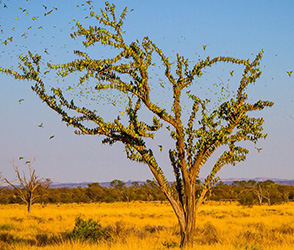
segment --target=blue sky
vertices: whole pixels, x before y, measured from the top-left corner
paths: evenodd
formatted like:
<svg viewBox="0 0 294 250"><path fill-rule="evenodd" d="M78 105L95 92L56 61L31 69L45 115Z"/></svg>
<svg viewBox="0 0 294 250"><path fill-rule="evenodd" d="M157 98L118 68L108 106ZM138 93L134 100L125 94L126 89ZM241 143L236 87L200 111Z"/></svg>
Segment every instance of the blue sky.
<svg viewBox="0 0 294 250"><path fill-rule="evenodd" d="M157 1L114 1L119 11L126 6L134 11L128 13L124 26L126 42L130 42L148 36L171 59L175 58L176 52L197 63L199 57L229 56L246 59L252 58L263 48L265 52L261 65L263 74L256 84L248 89L250 100L270 100L275 102L275 106L256 114L265 118L264 130L269 137L255 145L263 150L258 154L253 145L249 145L250 152L246 160L234 167L226 166L221 170L219 176L224 178L237 177L253 178L259 176L273 178L285 178L294 179L294 120L293 116L294 106L294 73L290 78L286 71L294 71L294 1ZM0 73L0 171L5 176L13 179L12 160L23 167L23 161L17 160L21 156L27 159L36 159L33 166L41 177L47 177L58 182L106 181L115 179L128 180L144 180L152 178L147 166L128 161L120 144L111 146L101 144L102 137L92 136L76 136L71 128L62 123L60 117L39 100L30 88L30 82L18 81ZM30 50L43 56L44 60L60 63L75 59L72 50L83 49L80 39L74 40L70 38L71 28L77 20L86 26L93 23L93 19L85 19L91 10L85 1L37 1L1 0L0 5L0 67L17 67L17 56ZM165 132L155 137L155 142L150 142L159 161L168 178L172 180L172 170L168 158L168 151L170 140ZM225 82L228 77L222 70L231 71L232 65L221 65L208 71L208 78L199 79L197 86L209 87L210 80L220 77ZM115 51L96 45L88 50L97 58L112 55ZM113 108L106 104L100 110L107 118L112 116ZM92 1L96 13L103 5L103 1ZM234 81L240 79L242 71L235 68ZM166 91L159 94L162 102L169 100ZM50 74L47 79L52 86L56 83L56 78ZM199 176L204 177L209 171L208 163ZM156 148L158 144L165 144L162 153ZM162 68L156 68L152 74L162 74ZM71 84L78 81L73 77L65 80ZM67 84L59 81L58 85ZM52 13L45 16L51 9ZM38 127L42 122L44 127ZM12 42L7 39L12 37Z"/></svg>

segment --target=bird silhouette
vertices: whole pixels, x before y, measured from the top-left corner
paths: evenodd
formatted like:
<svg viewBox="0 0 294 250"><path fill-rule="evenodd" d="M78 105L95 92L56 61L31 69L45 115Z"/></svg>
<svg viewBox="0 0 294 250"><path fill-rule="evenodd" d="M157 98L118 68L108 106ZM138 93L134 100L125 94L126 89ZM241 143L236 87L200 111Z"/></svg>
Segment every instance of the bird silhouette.
<svg viewBox="0 0 294 250"><path fill-rule="evenodd" d="M45 16L49 15L54 11L52 10L46 13L44 13L44 17Z"/></svg>

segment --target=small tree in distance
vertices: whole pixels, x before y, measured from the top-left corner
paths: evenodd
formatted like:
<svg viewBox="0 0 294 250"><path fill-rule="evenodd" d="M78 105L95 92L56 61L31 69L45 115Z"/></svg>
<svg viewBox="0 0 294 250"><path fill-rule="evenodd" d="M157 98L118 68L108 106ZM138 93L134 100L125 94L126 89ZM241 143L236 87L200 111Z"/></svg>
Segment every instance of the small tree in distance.
<svg viewBox="0 0 294 250"><path fill-rule="evenodd" d="M19 184L14 184L13 181L10 181L6 178L2 178L3 182L7 184L15 189L19 198L27 205L27 209L28 213L30 213L32 204L41 196L35 194L36 189L41 186L48 188L52 180L48 179L44 181L37 176L34 169L31 167L32 163L28 161L26 164L27 164L29 171L29 175L27 176L24 170L22 176L19 169L19 168L15 163L13 160L12 164Z"/></svg>
<svg viewBox="0 0 294 250"><path fill-rule="evenodd" d="M105 46L110 46L118 51L115 57L104 59L92 59L87 53L80 51L73 51L80 58L64 64L48 64L49 70L57 70L57 74L63 77L78 72L82 75L80 79L79 87L92 78L98 81L94 86L98 95L105 90L114 90L126 96L125 111L111 122L106 121L103 117L94 110L77 104L78 100L68 100L60 88L52 87L50 92L46 87L40 65L41 56L28 52L28 56L20 56L21 62L21 73L8 69L0 68L3 72L12 76L17 79L23 79L33 81L32 90L52 109L62 116L62 120L68 125L75 127L77 134L100 135L105 137L103 143L113 144L119 142L124 144L127 157L133 161L142 162L148 166L161 190L169 201L178 219L181 235L181 247L192 246L195 229L198 208L202 203L208 191L218 180L217 174L223 166L230 164L234 165L238 162L244 161L249 151L238 143L242 141L250 141L255 143L261 138L267 137L262 132L264 119L250 117L247 112L260 110L272 106L272 102L259 100L252 104L248 102L248 96L246 90L249 84L255 83L262 73L259 67L263 52L258 53L253 61L228 57L207 58L199 61L191 67L187 59L177 54L174 74L170 60L155 43L148 37L144 37L142 42L136 41L127 44L124 38L122 28L127 11L125 7L118 19L115 13L115 6L106 2L105 10L101 9L101 16L91 11L90 16L96 20L98 26L83 27L80 21L76 23L77 31L71 34L71 38L84 37L83 43L86 48L100 43ZM225 101L211 111L208 107L209 100L197 96L195 89L191 89L194 80L201 77L206 69L220 62L229 63L242 66L244 70L234 97ZM170 185L158 163L152 149L147 144L148 139L153 139L156 133L161 130L164 124L174 142L174 148L169 149L169 156L175 177L175 189ZM155 64L152 60L152 55L157 55L164 67L165 81L172 88L172 109L168 110L153 99L153 87L160 86L162 82L152 82L148 69ZM221 147L227 147L212 166L211 171L202 184L200 190L197 186L198 177L200 170L215 151ZM187 122L183 115L181 101L183 97L183 93L188 96L192 103L191 110ZM153 121L149 124L140 116L142 109L154 115Z"/></svg>

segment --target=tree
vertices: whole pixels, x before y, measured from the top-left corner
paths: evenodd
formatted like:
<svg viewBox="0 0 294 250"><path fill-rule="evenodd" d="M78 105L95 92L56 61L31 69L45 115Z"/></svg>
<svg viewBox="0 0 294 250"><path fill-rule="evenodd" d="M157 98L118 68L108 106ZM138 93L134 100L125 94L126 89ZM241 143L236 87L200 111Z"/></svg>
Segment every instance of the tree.
<svg viewBox="0 0 294 250"><path fill-rule="evenodd" d="M0 186L3 182L3 180L4 178L1 172L0 173Z"/></svg>
<svg viewBox="0 0 294 250"><path fill-rule="evenodd" d="M288 203L290 198L289 199L291 192L291 186L283 185L279 185L278 190L279 188L279 193L280 193L282 197L284 202Z"/></svg>
<svg viewBox="0 0 294 250"><path fill-rule="evenodd" d="M278 197L282 195L278 194L276 193L278 193L278 189L277 189L279 185L275 183L271 180L261 181L262 182L257 182L253 180L248 180L250 181L246 182L246 190L253 193L257 198L258 200L258 204L261 205L263 204L263 199L267 200L268 205L271 205L271 196L273 195L276 197ZM278 199L281 203L282 197L279 198L281 199Z"/></svg>
<svg viewBox="0 0 294 250"><path fill-rule="evenodd" d="M272 201L272 195L274 195L277 191L278 184L275 183L271 180L265 180L267 181L259 182L258 181L258 186L259 186L262 191L263 189L263 195L262 197L267 200L268 205L270 206L272 204L271 199ZM279 194L278 196L280 196Z"/></svg>
<svg viewBox="0 0 294 250"><path fill-rule="evenodd" d="M102 201L104 196L105 196L105 192L103 188L104 187L101 187L99 183L95 182L97 183L92 183L88 184L87 190L87 194L89 198L90 198L92 202L100 202Z"/></svg>
<svg viewBox="0 0 294 250"><path fill-rule="evenodd" d="M111 181L110 184L110 188L114 189L117 197L120 201L128 201L130 200L130 196L128 190L128 189L123 181L115 179L116 180Z"/></svg>
<svg viewBox="0 0 294 250"><path fill-rule="evenodd" d="M29 173L28 178L23 170L23 172L22 176L19 170L19 168L15 163L13 160L12 164L19 184L13 184L13 182L8 180L7 178L3 178L3 181L10 186L14 188L14 189L17 193L18 197L24 202L26 203L28 213L30 213L32 204L42 195L36 195L36 190L37 188L42 186L46 188L48 188L52 180L48 179L44 181L37 176L34 169L31 167L32 163L28 161L27 165L29 170Z"/></svg>
<svg viewBox="0 0 294 250"><path fill-rule="evenodd" d="M247 181L243 181L242 183L246 191L252 192L256 197L258 200L258 204L261 205L262 205L264 196L264 191L261 186L259 182L257 182L254 180L251 180Z"/></svg>
<svg viewBox="0 0 294 250"><path fill-rule="evenodd" d="M110 182L110 187L115 189L117 190L121 190L124 186L125 188L125 183L123 181L119 180L114 180Z"/></svg>
<svg viewBox="0 0 294 250"><path fill-rule="evenodd" d="M100 135L104 136L103 142L111 145L117 142L122 142L128 159L146 164L152 173L159 187L170 203L178 219L181 235L181 247L192 246L195 229L198 208L202 203L208 191L218 180L217 174L223 166L230 164L234 165L238 162L245 160L249 150L239 145L240 141L247 141L255 143L261 138L265 138L266 134L262 133L264 118L257 118L247 115L251 111L257 111L272 106L273 102L259 100L254 103L249 103L246 91L249 84L255 83L262 73L259 66L264 51L259 52L253 61L222 56L213 58L208 57L191 66L189 60L177 54L175 66L157 45L148 37L144 37L141 43L137 40L128 44L124 38L123 25L128 9L124 9L118 19L115 10L115 5L105 2L105 9L101 9L100 15L92 11L89 15L96 21L98 26L83 27L80 21L76 23L77 31L71 34L72 38L82 37L85 48L99 44L113 48L117 53L114 57L103 59L92 59L86 52L73 51L80 58L64 64L47 64L50 70L56 70L61 77L77 73L81 75L79 85L94 84L97 96L106 90L113 91L125 97L127 101L123 103L125 112L121 112L113 122L108 122L96 111L79 105L77 100L69 100L61 89L53 86L49 91L42 74L41 65L41 56L30 52L25 56L20 56L21 63L19 67L22 72L1 68L1 71L18 79L28 80L34 82L32 89L49 107L60 115L65 123L76 128L75 134ZM238 65L244 68L238 87L231 99L222 101L217 107L209 108L209 99L202 99L197 96L192 86L196 78L200 78L206 69L220 62ZM176 186L175 190L171 187L157 161L151 146L147 143L148 139L153 139L165 126L169 132L175 147L169 150L169 157L174 171ZM163 65L166 79L164 85L169 84L172 90L171 110L154 101L153 88L164 84L160 82L152 82L150 75L150 68L154 66L153 56L157 56ZM197 180L200 170L211 156L217 149L221 149L222 153L212 167L211 171L202 184L201 190L196 193ZM191 110L187 118L183 113L183 108L180 101L184 99L186 93L191 103ZM146 119L142 119L141 111L148 112L154 116L152 122L148 123ZM95 79L95 83L90 80Z"/></svg>

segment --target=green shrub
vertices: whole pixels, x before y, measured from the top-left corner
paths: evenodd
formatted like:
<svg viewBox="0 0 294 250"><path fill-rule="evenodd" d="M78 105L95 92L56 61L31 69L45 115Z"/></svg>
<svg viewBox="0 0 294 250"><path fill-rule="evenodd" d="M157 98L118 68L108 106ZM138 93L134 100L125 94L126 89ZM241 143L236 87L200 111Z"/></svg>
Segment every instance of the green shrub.
<svg viewBox="0 0 294 250"><path fill-rule="evenodd" d="M75 226L72 232L71 232L66 235L68 238L76 240L76 239L81 240L89 240L95 242L102 240L107 240L111 238L110 232L106 229L101 226L98 222L90 218L89 220L85 220L80 217L77 217L75 221Z"/></svg>
<svg viewBox="0 0 294 250"><path fill-rule="evenodd" d="M14 225L10 224L1 224L0 226L0 230L4 230L9 231L13 229L14 229Z"/></svg>
<svg viewBox="0 0 294 250"><path fill-rule="evenodd" d="M6 243L13 243L15 240L12 234L6 233L1 233L0 236L0 241L2 241Z"/></svg>
<svg viewBox="0 0 294 250"><path fill-rule="evenodd" d="M54 244L58 244L62 242L62 235L49 235L45 233L46 234L42 233L36 235L36 245L39 246L45 246Z"/></svg>

